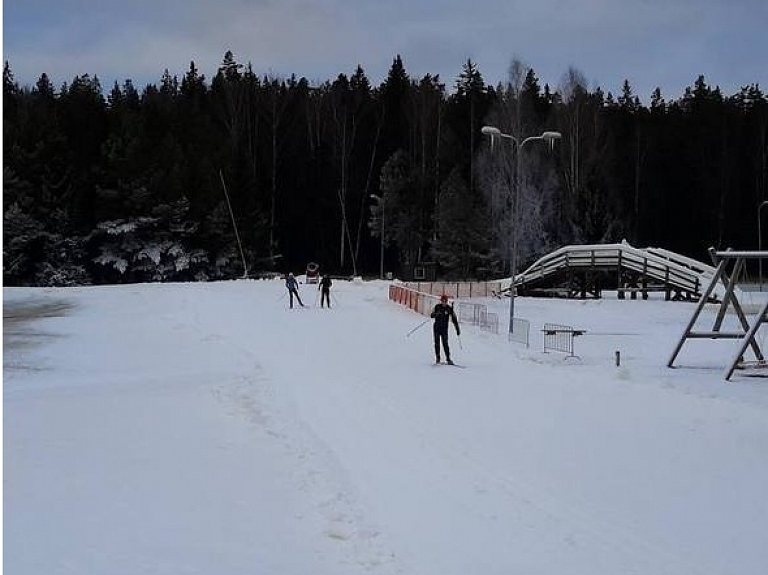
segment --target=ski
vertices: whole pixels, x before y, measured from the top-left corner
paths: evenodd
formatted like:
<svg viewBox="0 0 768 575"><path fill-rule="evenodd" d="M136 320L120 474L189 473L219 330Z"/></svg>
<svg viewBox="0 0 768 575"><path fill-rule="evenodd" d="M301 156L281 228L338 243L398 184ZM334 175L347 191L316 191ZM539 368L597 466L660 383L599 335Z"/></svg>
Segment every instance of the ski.
<svg viewBox="0 0 768 575"><path fill-rule="evenodd" d="M439 363L433 363L432 365L435 367L443 366L460 368L464 369L467 366L455 363L450 364L441 362Z"/></svg>

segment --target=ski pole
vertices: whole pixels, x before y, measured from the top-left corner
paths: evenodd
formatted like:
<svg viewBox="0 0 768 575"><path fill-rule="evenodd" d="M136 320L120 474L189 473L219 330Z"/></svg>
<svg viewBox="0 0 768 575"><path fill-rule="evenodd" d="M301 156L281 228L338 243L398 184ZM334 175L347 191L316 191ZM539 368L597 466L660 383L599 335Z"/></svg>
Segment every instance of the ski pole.
<svg viewBox="0 0 768 575"><path fill-rule="evenodd" d="M463 349L463 347L460 336L458 335L457 334L457 339L459 343L460 349L464 350Z"/></svg>
<svg viewBox="0 0 768 575"><path fill-rule="evenodd" d="M428 319L421 323L406 334L406 337L408 337L424 325L430 321L430 319Z"/></svg>

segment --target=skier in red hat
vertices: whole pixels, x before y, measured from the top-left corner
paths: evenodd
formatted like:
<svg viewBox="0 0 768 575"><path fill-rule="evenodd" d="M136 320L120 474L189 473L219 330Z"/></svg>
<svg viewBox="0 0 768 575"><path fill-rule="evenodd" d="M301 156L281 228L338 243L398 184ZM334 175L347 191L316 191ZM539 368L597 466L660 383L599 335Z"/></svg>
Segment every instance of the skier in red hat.
<svg viewBox="0 0 768 575"><path fill-rule="evenodd" d="M452 321L455 327L457 336L460 336L460 329L457 317L452 306L448 304L448 295L442 294L439 303L435 306L430 316L435 320L433 326L435 355L437 364L441 362L440 349L441 340L447 363L453 365L450 355L450 351L448 341L448 329L449 321Z"/></svg>

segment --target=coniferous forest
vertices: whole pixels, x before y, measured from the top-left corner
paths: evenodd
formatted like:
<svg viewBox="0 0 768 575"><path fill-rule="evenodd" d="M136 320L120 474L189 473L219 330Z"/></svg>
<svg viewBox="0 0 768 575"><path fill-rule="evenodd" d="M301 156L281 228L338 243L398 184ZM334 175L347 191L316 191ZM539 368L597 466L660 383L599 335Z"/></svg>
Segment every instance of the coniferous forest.
<svg viewBox="0 0 768 575"><path fill-rule="evenodd" d="M168 72L139 91L129 79L106 90L87 74L55 88L44 72L34 86L19 86L7 61L4 66L3 137L3 274L5 285L63 285L218 279L302 271L312 261L326 274L378 276L381 270L409 279L416 267L428 265L440 279L487 279L510 272L511 234L516 234L520 266L564 244L628 242L638 247L659 246L708 262L707 248L757 249L761 203L768 198L768 100L756 84L729 96L699 77L681 96L667 102L658 89L644 106L626 81L618 94L590 88L577 69L567 70L559 87L542 86L533 70L513 60L507 82L487 86L477 65L468 60L448 83L436 76L410 77L398 55L381 85L372 87L362 67L317 86L301 79L259 75L227 51L214 78L201 76L193 61L181 78ZM563 137L553 143L530 141L518 150L511 139L491 140L480 132L485 124L522 139L557 130Z"/></svg>

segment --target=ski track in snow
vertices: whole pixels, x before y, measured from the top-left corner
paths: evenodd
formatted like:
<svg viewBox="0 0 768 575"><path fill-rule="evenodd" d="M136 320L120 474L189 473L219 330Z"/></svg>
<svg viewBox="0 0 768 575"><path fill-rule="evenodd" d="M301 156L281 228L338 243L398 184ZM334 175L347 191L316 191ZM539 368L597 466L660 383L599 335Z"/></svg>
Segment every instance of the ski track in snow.
<svg viewBox="0 0 768 575"><path fill-rule="evenodd" d="M310 495L315 501L316 511L321 517L325 537L344 548L345 563L356 569L379 569L395 560L393 552L383 549L378 540L380 534L376 529L366 525L362 510L355 500L354 489L351 484L339 483L338 478L345 476L335 460L333 452L297 417L292 408L282 411L276 402L276 393L271 379L260 364L255 363L254 371L259 377L249 377L240 382L219 387L213 392L218 399L230 406L232 415L245 418L262 430L265 438L278 442L287 456L294 458L299 463L293 479L295 489ZM229 335L219 316L209 316L201 320L199 311L192 311L193 323L204 339L216 342L221 349L231 348L250 360L270 354L267 350L250 348L247 344L249 337ZM288 313L315 310L308 303L305 308L296 307ZM257 307L251 312L256 323L258 319L259 311ZM244 298L242 305L245 310L251 302Z"/></svg>

